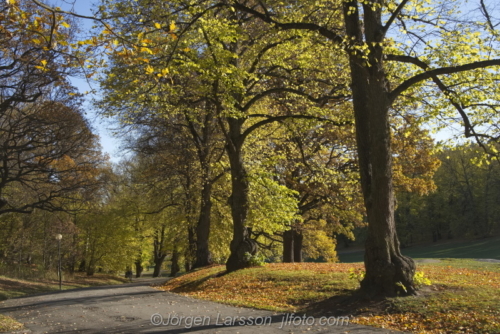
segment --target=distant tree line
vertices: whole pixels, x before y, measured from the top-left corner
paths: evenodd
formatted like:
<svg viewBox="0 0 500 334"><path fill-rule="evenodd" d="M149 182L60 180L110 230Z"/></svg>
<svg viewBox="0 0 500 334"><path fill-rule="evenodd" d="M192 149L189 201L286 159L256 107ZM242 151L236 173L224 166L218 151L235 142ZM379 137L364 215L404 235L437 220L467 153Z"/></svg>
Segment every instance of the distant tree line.
<svg viewBox="0 0 500 334"><path fill-rule="evenodd" d="M500 234L500 165L496 159L483 158L482 149L476 145L466 144L447 149L438 154L441 164L434 177L434 181L437 187L436 191L426 196L419 196L414 194L402 192L398 194L398 207L396 211L396 219L398 231L402 245L407 246L417 243L444 240L458 238L483 238Z"/></svg>

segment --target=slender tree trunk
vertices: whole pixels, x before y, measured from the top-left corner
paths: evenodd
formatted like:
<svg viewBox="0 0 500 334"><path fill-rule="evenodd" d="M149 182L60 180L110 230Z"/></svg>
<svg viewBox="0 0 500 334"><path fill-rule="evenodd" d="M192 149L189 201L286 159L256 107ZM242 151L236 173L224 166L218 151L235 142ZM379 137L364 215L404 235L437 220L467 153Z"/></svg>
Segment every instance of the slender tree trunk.
<svg viewBox="0 0 500 334"><path fill-rule="evenodd" d="M390 105L388 88L383 67L383 56L381 42L384 36L380 8L372 9L369 4L364 6L364 30L361 26L359 12L352 12L352 8L357 8L357 1L348 1L343 3L347 34L354 45L367 43L369 46L368 61L358 55L356 48L350 48L349 57L352 81L353 104L356 124L356 137L362 187L368 222L368 233L365 250L365 277L361 283L361 291L367 296L393 296L399 294L415 294L413 280L415 265L413 260L402 255L395 227L394 214L394 196L392 182L392 165L390 139L389 114ZM364 31L366 41L362 40Z"/></svg>
<svg viewBox="0 0 500 334"><path fill-rule="evenodd" d="M254 255L257 251L257 245L250 237L250 230L245 226L248 213L249 196L249 182L247 172L242 160L242 146L243 142L242 131L243 119L228 118L227 120L229 127L229 135L227 147L227 151L230 162L231 171L232 193L230 197L230 203L233 222L233 238L230 245L231 253L226 263L226 269L229 272L244 268L248 266L248 262L245 257L246 252Z"/></svg>

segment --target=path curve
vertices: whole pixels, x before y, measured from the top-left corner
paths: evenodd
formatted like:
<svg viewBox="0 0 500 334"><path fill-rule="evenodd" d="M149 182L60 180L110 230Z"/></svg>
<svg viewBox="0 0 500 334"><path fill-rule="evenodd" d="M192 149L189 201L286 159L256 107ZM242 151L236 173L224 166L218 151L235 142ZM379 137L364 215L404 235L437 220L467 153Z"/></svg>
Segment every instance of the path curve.
<svg viewBox="0 0 500 334"><path fill-rule="evenodd" d="M340 326L335 322L341 319L329 319L331 325L327 324L328 319L314 318L298 318L294 315L286 314L278 314L267 311L235 307L186 297L152 288L149 284L159 284L165 281L165 277L156 279L140 279L134 283L69 290L7 300L0 303L0 313L10 316L25 324L26 330L11 333L163 333L170 334L193 333L238 333L242 334L329 333L367 334L376 333L401 333L398 332L352 324ZM159 326L151 322L161 322ZM302 324L296 327L293 322Z"/></svg>

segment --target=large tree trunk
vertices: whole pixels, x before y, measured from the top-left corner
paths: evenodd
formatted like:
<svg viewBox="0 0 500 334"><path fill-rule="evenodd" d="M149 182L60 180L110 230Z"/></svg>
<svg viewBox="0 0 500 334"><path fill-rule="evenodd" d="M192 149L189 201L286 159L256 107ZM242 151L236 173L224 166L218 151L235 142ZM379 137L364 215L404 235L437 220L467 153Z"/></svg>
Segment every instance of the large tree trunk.
<svg viewBox="0 0 500 334"><path fill-rule="evenodd" d="M186 116L190 131L196 147L201 169L202 176L201 198L199 216L196 228L196 245L195 262L193 268L203 267L212 264L212 260L209 248L209 241L211 218L212 200L211 202L213 180L211 177L211 151L213 148L212 135L214 130L215 124L213 120L213 113L212 106L208 103L205 117L203 117L203 125L200 130L197 130L197 126Z"/></svg>
<svg viewBox="0 0 500 334"><path fill-rule="evenodd" d="M294 233L292 229L288 230L283 233L283 263L293 263L294 261Z"/></svg>
<svg viewBox="0 0 500 334"><path fill-rule="evenodd" d="M142 275L143 269L144 269L142 265L141 252L136 259L135 263L136 274L136 278L140 278Z"/></svg>
<svg viewBox="0 0 500 334"><path fill-rule="evenodd" d="M248 266L248 261L245 255L247 253L254 255L257 251L257 245L250 237L250 230L245 226L248 213L249 196L249 182L247 172L243 163L242 152L243 137L241 132L244 119L227 118L229 129L229 135L227 147L227 151L230 162L231 171L232 193L230 197L230 203L233 222L233 238L230 245L231 253L226 263L226 269L229 272L244 268Z"/></svg>
<svg viewBox="0 0 500 334"><path fill-rule="evenodd" d="M160 277L162 272L161 273L163 263L165 258L167 254L163 254L160 256L155 256L154 261L155 265L152 278L153 277Z"/></svg>
<svg viewBox="0 0 500 334"><path fill-rule="evenodd" d="M303 237L302 233L298 231L296 227L292 226L290 230L285 231L283 235L283 263L292 263L296 262L298 263L302 262L302 257Z"/></svg>
<svg viewBox="0 0 500 334"><path fill-rule="evenodd" d="M357 8L357 1L344 2L344 14L348 36L354 45L364 43L362 35L364 30L366 42L369 46L368 61L358 55L354 48L351 49L349 57L352 81L353 104L356 124L356 136L362 188L368 221L368 234L365 251L365 263L366 273L361 285L362 292L369 296L393 296L399 294L415 294L413 279L415 269L414 260L402 255L395 228L394 213L394 196L392 182L392 164L390 140L389 113L390 104L388 88L383 67L382 50L381 42L383 38L380 9L372 10L369 4L364 7L364 29L362 29L358 12L348 14L350 8Z"/></svg>
<svg viewBox="0 0 500 334"><path fill-rule="evenodd" d="M303 261L302 257L303 239L303 233L294 228L293 233L293 237L294 239L293 246L294 262L299 263Z"/></svg>

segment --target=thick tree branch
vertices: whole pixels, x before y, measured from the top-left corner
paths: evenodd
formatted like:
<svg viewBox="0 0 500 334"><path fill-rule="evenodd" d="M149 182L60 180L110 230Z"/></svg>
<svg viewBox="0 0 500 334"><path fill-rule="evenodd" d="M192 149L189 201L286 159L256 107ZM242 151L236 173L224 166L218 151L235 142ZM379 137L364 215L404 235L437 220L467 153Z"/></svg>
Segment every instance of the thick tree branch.
<svg viewBox="0 0 500 334"><path fill-rule="evenodd" d="M486 149L480 140L481 137L486 138L491 138L491 136L486 135L477 133L474 128L469 119L467 114L462 106L448 96L453 95L457 94L450 89L438 78L437 74L432 74L435 71L429 71L425 73L431 73L431 77L430 77L438 87L448 98L451 104L453 105L460 115L464 123L464 133L465 137L474 137L480 146L481 145L484 149ZM389 55L387 58L389 60L393 60L402 62L411 63L425 70L429 68L427 64L419 59L414 57L408 56Z"/></svg>
<svg viewBox="0 0 500 334"><path fill-rule="evenodd" d="M283 23L279 22L272 18L270 14L265 9L266 13L263 13L256 10L248 7L242 4L237 1L232 1L232 6L236 9L247 13L259 18L260 19L265 22L273 25L278 28L282 30L300 30L313 31L317 32L331 41L340 44L343 42L344 38L340 35L329 29L314 23L303 22Z"/></svg>
<svg viewBox="0 0 500 334"><path fill-rule="evenodd" d="M461 72L482 68L494 66L500 66L500 59L491 59L493 60L480 61L462 65L457 66L445 67L432 70L427 70L426 72L418 74L413 77L408 79L402 83L397 87L389 94L389 98L392 103L399 95L412 86L422 81L433 78L435 76L447 74L451 74ZM386 59L389 60L396 61L409 62L421 67L417 62L409 61L414 57L393 55L388 55ZM426 63L426 68L422 68L424 69L428 68Z"/></svg>

